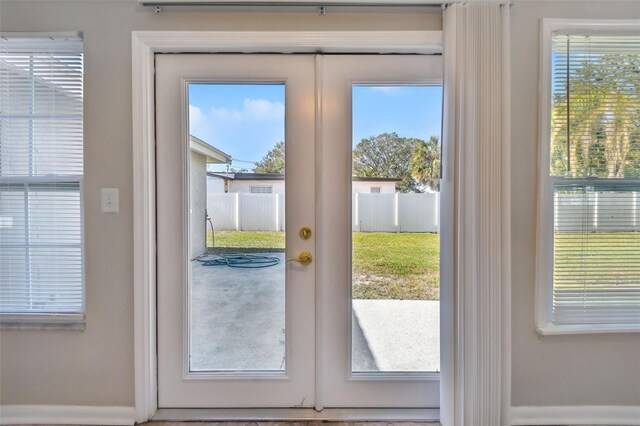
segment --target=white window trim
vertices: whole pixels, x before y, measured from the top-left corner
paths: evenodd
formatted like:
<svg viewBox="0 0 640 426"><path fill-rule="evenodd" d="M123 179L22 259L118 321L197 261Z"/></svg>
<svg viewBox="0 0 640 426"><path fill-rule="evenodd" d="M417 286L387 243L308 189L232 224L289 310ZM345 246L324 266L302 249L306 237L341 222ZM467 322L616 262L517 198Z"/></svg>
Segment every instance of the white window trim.
<svg viewBox="0 0 640 426"><path fill-rule="evenodd" d="M80 206L80 228L81 240L80 244L81 256L81 283L82 289L81 312L72 314L54 313L49 314L45 313L4 314L0 314L0 329L53 329L86 330L86 279L85 264L86 260L85 251L85 217L84 194L84 175L73 175L69 176L59 175L55 176L17 177L12 177L0 178L0 183L16 183L20 184L68 182L77 182L79 186Z"/></svg>
<svg viewBox="0 0 640 426"><path fill-rule="evenodd" d="M132 31L132 74L134 203L134 298L135 400L136 422L148 421L157 410L157 382L155 286L155 201L154 70L154 52L223 52L246 53L276 52L287 53L293 52L406 53L434 54L442 52L443 31L202 31ZM454 399L453 381L454 337L452 328L445 328L441 337L442 352L441 379L441 401L450 401ZM452 291L441 295L441 306L446 306L453 313ZM448 260L442 269L448 270L447 277L453 276L453 264ZM442 423L451 416L446 410L440 417ZM338 418L348 418L348 410L341 410Z"/></svg>
<svg viewBox="0 0 640 426"><path fill-rule="evenodd" d="M63 313L49 313L0 314L0 329L53 329L84 330L86 326L86 278L85 225L84 184L84 169L82 175L25 176L7 177L0 177L0 183L16 183L21 184L67 182L77 182L79 186L80 206L80 228L81 240L80 244L81 256L81 283L82 295L80 312L67 314ZM79 32L2 32L3 37L14 37L26 39L43 39L46 47L48 40L74 40L83 41ZM84 69L81 77L84 79ZM37 44L32 41L33 46Z"/></svg>
<svg viewBox="0 0 640 426"><path fill-rule="evenodd" d="M610 33L615 32L622 33L637 32L640 27L640 20L603 20L543 19L541 23L540 40L539 119L539 147L538 170L539 174L538 185L538 216L537 221L536 262L535 320L537 332L542 335L575 334L633 332L640 332L640 326L636 324L602 325L557 325L552 322L553 264L553 180L549 173L550 165L551 111L552 33L557 32L578 33L582 31Z"/></svg>

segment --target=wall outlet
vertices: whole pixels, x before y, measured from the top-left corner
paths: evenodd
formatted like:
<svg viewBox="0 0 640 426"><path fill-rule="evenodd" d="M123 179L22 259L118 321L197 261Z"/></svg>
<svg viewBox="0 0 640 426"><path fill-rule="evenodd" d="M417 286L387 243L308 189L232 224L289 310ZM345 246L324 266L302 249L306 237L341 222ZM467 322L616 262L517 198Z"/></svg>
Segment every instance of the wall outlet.
<svg viewBox="0 0 640 426"><path fill-rule="evenodd" d="M101 211L104 213L119 213L119 190L116 188L101 188Z"/></svg>

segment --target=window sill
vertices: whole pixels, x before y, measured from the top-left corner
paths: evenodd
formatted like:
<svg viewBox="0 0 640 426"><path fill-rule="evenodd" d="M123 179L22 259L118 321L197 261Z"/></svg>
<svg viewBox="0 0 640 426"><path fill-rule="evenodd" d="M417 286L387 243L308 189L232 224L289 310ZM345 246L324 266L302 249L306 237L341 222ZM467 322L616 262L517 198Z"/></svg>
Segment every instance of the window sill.
<svg viewBox="0 0 640 426"><path fill-rule="evenodd" d="M84 331L86 327L85 315L27 315L29 314L20 315L10 314L0 315L0 329L29 330L61 330Z"/></svg>
<svg viewBox="0 0 640 426"><path fill-rule="evenodd" d="M613 333L635 333L640 332L640 324L597 325L593 324L589 325L558 325L551 323L536 326L536 331L541 335L557 335L580 334L590 334Z"/></svg>

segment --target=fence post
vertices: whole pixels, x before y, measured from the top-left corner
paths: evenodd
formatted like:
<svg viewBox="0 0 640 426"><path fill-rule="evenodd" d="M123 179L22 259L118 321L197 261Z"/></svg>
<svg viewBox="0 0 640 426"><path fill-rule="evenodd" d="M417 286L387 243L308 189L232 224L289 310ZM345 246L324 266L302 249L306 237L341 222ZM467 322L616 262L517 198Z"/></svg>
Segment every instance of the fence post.
<svg viewBox="0 0 640 426"><path fill-rule="evenodd" d="M353 206L355 212L352 218L352 221L354 228L355 231L361 231L360 227L359 212L359 192L355 192L355 202L353 202L354 206L354 208ZM356 222L354 224L353 221L354 221ZM352 199L353 201L353 196Z"/></svg>
<svg viewBox="0 0 640 426"><path fill-rule="evenodd" d="M234 201L235 203L235 227L237 231L241 231L240 216L240 196L239 198L240 193L235 193Z"/></svg>
<svg viewBox="0 0 640 426"><path fill-rule="evenodd" d="M434 226L437 234L440 230L440 215L439 217L440 211L440 192L438 191L439 192L435 192L435 196L434 209L435 209L434 216Z"/></svg>
<svg viewBox="0 0 640 426"><path fill-rule="evenodd" d="M397 232L401 232L401 228L399 222L399 193L395 191L394 196L394 223L395 231Z"/></svg>
<svg viewBox="0 0 640 426"><path fill-rule="evenodd" d="M275 230L278 231L280 230L280 211L279 198L279 194L275 192Z"/></svg>

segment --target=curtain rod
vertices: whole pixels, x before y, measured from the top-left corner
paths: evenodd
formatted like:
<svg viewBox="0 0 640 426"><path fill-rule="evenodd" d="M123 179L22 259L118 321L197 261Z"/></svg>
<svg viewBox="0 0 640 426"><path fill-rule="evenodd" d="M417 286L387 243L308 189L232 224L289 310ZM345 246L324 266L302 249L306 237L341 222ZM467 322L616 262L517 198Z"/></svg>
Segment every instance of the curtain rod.
<svg viewBox="0 0 640 426"><path fill-rule="evenodd" d="M433 3L395 2L391 1L383 2L366 3L362 2L350 2L328 1L310 2L304 1L288 2L276 1L272 2L256 1L243 1L239 2L229 1L197 1L191 0L187 1L171 0L140 0L139 3L143 6L167 7L194 6L241 8L247 7L262 8L266 9L274 7L285 8L291 7L300 8L317 8L321 7L344 8L439 8L443 6L441 2Z"/></svg>
<svg viewBox="0 0 640 426"><path fill-rule="evenodd" d="M141 6L156 7L156 12L160 13L162 7L207 7L236 9L249 7L261 10L267 10L275 8L279 10L286 10L286 8L301 8L318 9L321 15L325 13L327 7L345 9L384 8L393 9L397 8L418 9L424 9L445 8L452 4L479 3L492 3L512 5L512 0L451 0L445 1L435 0L326 0L243 0L138 0Z"/></svg>

